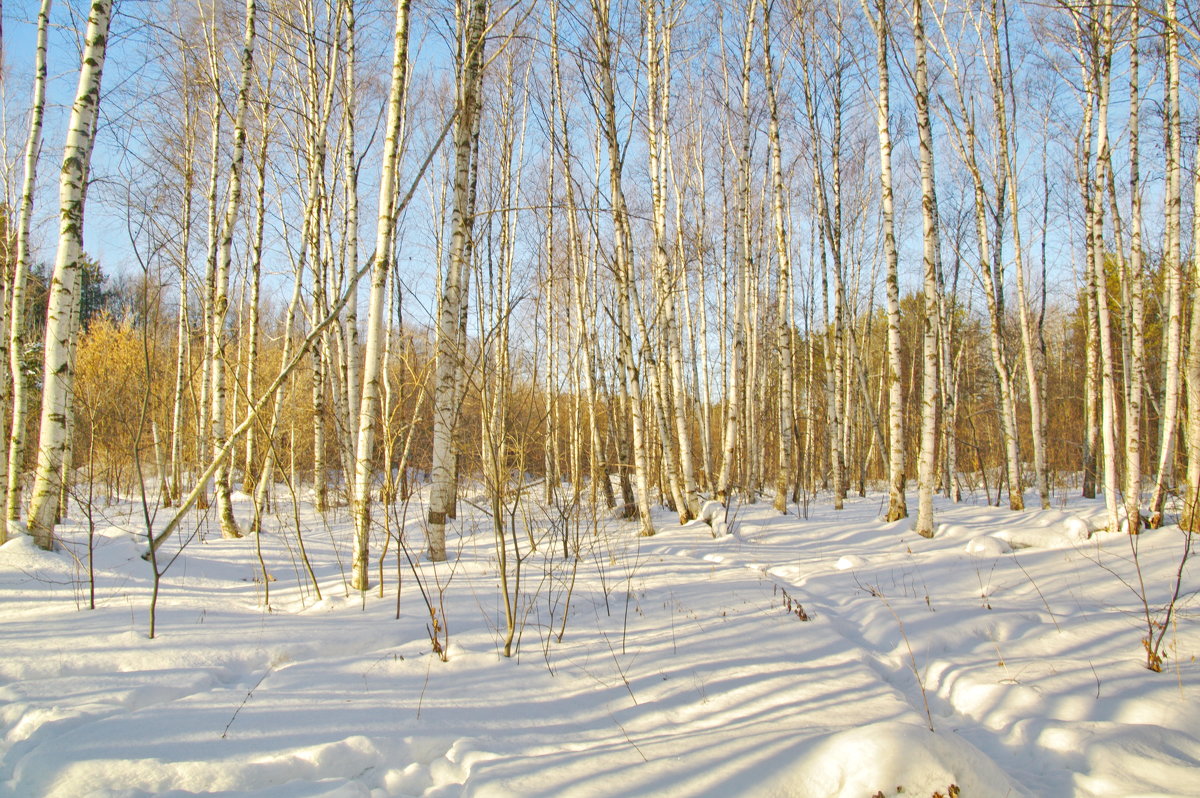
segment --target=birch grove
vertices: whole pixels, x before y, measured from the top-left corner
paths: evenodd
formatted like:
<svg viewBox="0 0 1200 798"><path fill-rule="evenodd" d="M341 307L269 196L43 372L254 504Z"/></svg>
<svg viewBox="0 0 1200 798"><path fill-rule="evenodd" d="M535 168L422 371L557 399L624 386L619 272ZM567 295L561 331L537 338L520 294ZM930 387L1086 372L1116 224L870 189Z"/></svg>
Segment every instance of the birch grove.
<svg viewBox="0 0 1200 798"><path fill-rule="evenodd" d="M411 8L406 0L230 0L89 6L69 120L45 112L67 58L50 46L57 25L71 37L69 12L42 0L25 90L5 85L24 112L7 120L23 154L10 179L3 303L6 537L29 532L50 548L59 517L76 524L88 485L115 496L145 492L154 550L184 528L268 547L279 529L303 552L302 504L329 530L347 522L346 585L364 595L441 561L425 591L433 636L446 633L435 597L481 511L495 538L506 654L518 650L522 591L537 524L553 525L562 562L579 557L587 523L618 522L633 537L679 523L709 535L731 530L740 505L767 500L782 515L873 500L897 534L938 535L937 509L962 500L1039 513L1072 494L1094 497L1108 528L1138 534L1178 524L1195 529L1200 468L1199 184L1192 150L1200 43L1175 1L1128 6L1100 0L1064 5L867 0L814 7L760 0L733 7L703 0L440 0ZM140 388L88 371L78 395L115 397L145 414L115 432L73 412L76 359L100 340L98 323L144 361ZM57 210L42 157L63 146ZM129 54L135 38L145 51L140 72ZM119 57L105 60L110 20ZM102 67L118 74L101 92Z"/></svg>

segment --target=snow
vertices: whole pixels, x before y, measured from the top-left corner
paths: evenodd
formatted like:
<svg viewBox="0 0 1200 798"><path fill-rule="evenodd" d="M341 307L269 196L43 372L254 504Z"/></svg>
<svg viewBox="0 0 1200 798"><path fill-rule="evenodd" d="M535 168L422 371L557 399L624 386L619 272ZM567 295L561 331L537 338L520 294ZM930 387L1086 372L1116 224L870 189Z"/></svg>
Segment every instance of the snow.
<svg viewBox="0 0 1200 798"><path fill-rule="evenodd" d="M883 524L875 495L834 511L819 496L804 518L778 515L765 500L730 511L735 534L715 538L703 523L677 527L665 510L655 518L660 534L640 539L633 524L585 519L577 530L578 566L548 537L523 562L518 656L503 658L504 613L491 526L466 504L448 563L397 567L395 541L384 560L384 597L375 586L363 597L346 587L352 529L342 508L322 516L300 507L301 531L323 594L318 601L301 566L291 506L269 518L261 543L271 579L264 583L252 540L220 540L214 518L189 522L159 553L170 565L161 583L156 640L146 638L151 581L138 509L127 503L95 508L96 610L88 610L86 531L75 518L60 528L67 546L50 554L20 536L0 548L0 796L370 798L389 796L922 796L1070 796L1200 796L1200 679L1194 567L1186 567L1179 613L1166 630L1163 673L1147 671L1141 641L1146 629L1132 544L1155 618L1161 618L1186 539L1175 526L1130 538L1103 530L1103 505L1074 498L1051 511L1012 512L975 503L937 503L938 535L926 541L905 522ZM445 662L433 652L418 576L449 635ZM410 553L421 548L420 507L407 508Z"/></svg>

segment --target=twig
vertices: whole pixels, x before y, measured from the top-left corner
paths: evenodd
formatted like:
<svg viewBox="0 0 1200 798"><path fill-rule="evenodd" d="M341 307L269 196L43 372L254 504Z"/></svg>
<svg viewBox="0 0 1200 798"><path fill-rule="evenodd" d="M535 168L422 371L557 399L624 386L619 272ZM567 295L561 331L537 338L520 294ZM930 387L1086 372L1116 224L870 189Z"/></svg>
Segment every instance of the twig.
<svg viewBox="0 0 1200 798"><path fill-rule="evenodd" d="M633 740L629 735L623 726L615 717L611 712L610 717L620 730L628 743L635 749L644 762L648 762L648 759L637 744Z"/></svg>
<svg viewBox="0 0 1200 798"><path fill-rule="evenodd" d="M871 595L881 600L896 621L910 659L910 666L916 678L921 693L929 730L934 732L934 726L925 688L924 681L917 664L914 653L907 635L903 621L888 601L885 595L877 588L866 586Z"/></svg>
<svg viewBox="0 0 1200 798"><path fill-rule="evenodd" d="M1029 580L1042 601L1049 615L1057 630L1061 633L1061 628L1056 619L1045 597L1037 584L1032 577L1019 561L1014 553L1012 559L1018 566Z"/></svg>
<svg viewBox="0 0 1200 798"><path fill-rule="evenodd" d="M262 675L252 688L248 691L226 725L221 735L221 739L226 739L228 730L242 709L246 704L255 691L272 671L273 667L269 667Z"/></svg>

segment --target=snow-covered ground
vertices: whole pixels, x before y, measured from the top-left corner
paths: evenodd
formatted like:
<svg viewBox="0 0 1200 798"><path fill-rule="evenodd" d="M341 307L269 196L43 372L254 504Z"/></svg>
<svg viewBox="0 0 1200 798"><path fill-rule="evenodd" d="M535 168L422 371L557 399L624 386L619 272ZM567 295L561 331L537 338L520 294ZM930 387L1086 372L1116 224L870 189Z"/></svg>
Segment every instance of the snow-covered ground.
<svg viewBox="0 0 1200 798"><path fill-rule="evenodd" d="M303 508L297 518L324 598L318 600L303 572L290 505L271 518L261 544L271 578L269 607L253 540L223 541L195 521L161 550L171 561L159 595L157 639L147 639L150 575L138 515L129 504L96 509L96 610L87 610L86 536L75 520L62 527L68 550L46 554L21 537L0 548L0 796L447 796L782 795L793 796L1200 796L1200 678L1195 567L1189 563L1175 620L1166 628L1163 673L1144 668L1146 623L1127 536L1086 533L1099 524L1101 505L1074 499L1057 510L1016 513L975 503L937 505L940 527L933 541L912 534L907 522L883 524L877 494L835 513L823 497L810 504L807 519L774 514L767 501L733 510L725 537L714 539L705 525L673 526L664 512L654 538L636 538L632 524L590 522L578 528L578 564L548 535L522 565L517 656L503 658L504 609L491 527L467 504L451 545L451 564L397 562L394 545L384 560L384 597L373 587L365 599L347 588L350 530L343 508L322 518ZM1140 562L1153 619L1161 619L1185 539L1171 526L1139 538ZM432 653L431 622L418 577L448 634L447 662ZM408 531L413 550L423 545L418 521Z"/></svg>

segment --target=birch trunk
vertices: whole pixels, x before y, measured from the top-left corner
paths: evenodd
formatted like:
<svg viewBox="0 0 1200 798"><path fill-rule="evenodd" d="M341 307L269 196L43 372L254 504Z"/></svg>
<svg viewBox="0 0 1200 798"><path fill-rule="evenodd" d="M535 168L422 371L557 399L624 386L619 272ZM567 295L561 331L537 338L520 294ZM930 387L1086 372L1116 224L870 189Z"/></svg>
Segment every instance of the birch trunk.
<svg viewBox="0 0 1200 798"><path fill-rule="evenodd" d="M598 71L596 78L600 97L599 110L608 157L609 187L611 196L614 237L613 256L617 290L617 332L624 392L627 397L632 440L634 475L640 532L644 536L653 535L649 489L649 469L642 392L639 372L633 356L633 327L631 306L635 300L633 286L632 240L622 183L622 154L617 132L616 105L613 72L609 0L591 0Z"/></svg>
<svg viewBox="0 0 1200 798"><path fill-rule="evenodd" d="M457 421L465 338L463 331L473 220L471 209L474 143L477 118L480 112L484 41L483 33L488 7L486 0L473 0L469 10L460 44L457 109L454 137L454 173L449 262L439 298L436 373L434 386L432 487L428 515L428 546L430 560L437 562L446 560L445 527L447 519L453 515L456 493L457 470L454 440Z"/></svg>
<svg viewBox="0 0 1200 798"><path fill-rule="evenodd" d="M1021 236L1019 190L1015 160L1016 132L1011 128L1006 96L1011 84L1011 77L1005 82L1000 36L1000 12L993 1L990 11L991 53L990 71L992 75L994 114L996 118L1000 160L1009 186L1010 208L1012 218L1018 315L1029 400L1032 444L1034 457L1035 479L1042 509L1050 509L1050 497L1047 471L1043 388L1039 375L1044 367L1034 340L1034 331L1026 288L1024 254Z"/></svg>
<svg viewBox="0 0 1200 798"><path fill-rule="evenodd" d="M1173 481L1176 440L1179 412L1180 376L1182 369L1182 325L1183 301L1180 218L1181 208L1181 127L1180 104L1179 25L1176 10L1176 0L1165 0L1164 19L1167 67L1166 106L1167 115L1166 124L1167 141L1165 198L1166 209L1164 263L1168 300L1168 313L1165 332L1167 343L1163 374L1165 386L1156 479L1149 505L1147 525L1154 529L1162 524L1166 495Z"/></svg>
<svg viewBox="0 0 1200 798"><path fill-rule="evenodd" d="M94 0L90 7L77 92L70 116L59 187L60 222L58 244L46 326L42 408L38 460L29 514L29 526L37 544L43 549L51 549L62 476L61 467L71 443L67 435L67 410L74 379L74 364L70 358L71 309L79 305L78 276L81 269L84 197L112 7L112 0Z"/></svg>
<svg viewBox="0 0 1200 798"><path fill-rule="evenodd" d="M1184 490L1184 505L1179 527L1192 533L1200 532L1200 172L1196 173L1194 182L1192 274L1193 296L1192 312L1190 324L1190 346L1186 364L1188 410L1187 419L1187 483ZM1196 148L1196 157L1200 157L1200 140Z"/></svg>
<svg viewBox="0 0 1200 798"><path fill-rule="evenodd" d="M38 17L30 127L24 154L24 171L17 231L16 254L12 284L8 355L12 386L12 421L8 452L5 515L0 527L0 545L7 539L10 523L20 519L21 483L25 451L25 433L28 399L28 386L23 364L26 290L31 258L29 240L36 181L36 170L41 147L45 102L47 38L51 0L42 0Z"/></svg>
<svg viewBox="0 0 1200 798"><path fill-rule="evenodd" d="M367 335L363 363L363 382L358 425L353 513L355 525L352 586L359 591L369 588L370 488L371 484L375 425L379 404L383 340L386 332L385 303L393 248L396 170L401 146L400 133L406 97L408 56L409 0L397 0L393 40L393 59L380 182L375 251L372 257L372 275L366 327Z"/></svg>
<svg viewBox="0 0 1200 798"><path fill-rule="evenodd" d="M1094 181L1092 187L1091 223L1092 255L1089 266L1092 271L1092 286L1099 332L1101 379L1101 424L1104 458L1104 495L1110 531L1119 529L1116 427L1117 423L1113 364L1114 356L1105 264L1103 221L1103 205L1111 156L1108 139L1108 119L1111 65L1113 44L1112 39L1113 11L1111 2L1106 0L1099 32L1099 50L1095 65L1094 87L1096 94L1096 150L1097 156Z"/></svg>
<svg viewBox="0 0 1200 798"><path fill-rule="evenodd" d="M255 396L259 352L261 268L266 210L265 204L269 134L269 103L264 103L260 127L260 141L255 163L257 179L255 197L254 226L251 244L249 271L250 288L249 305L249 320L247 326L247 361L245 391L247 397ZM244 456L243 491L251 494L257 481L258 470L257 430L252 429L246 437Z"/></svg>
<svg viewBox="0 0 1200 798"><path fill-rule="evenodd" d="M344 78L343 163L345 206L344 269L350 276L349 291L355 299L348 304L344 322L346 344L343 361L346 402L349 413L356 413L361 405L359 336L358 325L358 274L359 268L358 239L359 216L358 203L358 173L356 139L356 106L358 90L356 79L356 23L355 0L344 0L345 52ZM349 460L357 468L357 428L347 430L347 436L350 447ZM355 420L348 417L348 424Z"/></svg>
<svg viewBox="0 0 1200 798"><path fill-rule="evenodd" d="M939 242L934 181L933 141L929 110L929 94L926 57L926 41L923 18L923 0L914 0L912 19L915 51L915 89L922 198L924 294L922 412L920 447L918 467L918 515L916 531L925 538L934 535L933 497L937 442L937 393L938 389L937 314L937 265Z"/></svg>
<svg viewBox="0 0 1200 798"><path fill-rule="evenodd" d="M676 10L672 3L659 13L657 0L647 2L648 106L648 150L652 197L655 272L658 308L663 327L662 339L666 363L660 377L664 402L673 408L674 437L678 458L678 473L683 502L678 511L682 524L697 517L700 509L697 483L687 415L687 397L684 389L681 339L677 323L676 276L672 271L667 250L666 227L667 176L670 157L670 138L668 123L670 118L672 33Z"/></svg>
<svg viewBox="0 0 1200 798"><path fill-rule="evenodd" d="M246 131L246 117L255 42L256 0L246 0L240 80L235 107L232 160L229 173L228 195L217 256L212 324L213 341L211 362L213 447L214 454L224 450L227 438L226 423L226 348L228 344L226 329L228 310L228 287L232 256L232 241L241 199L241 180L244 163ZM231 497L231 482L228 459L222 457L215 473L214 482L222 537L236 538L241 536L233 512Z"/></svg>
<svg viewBox="0 0 1200 798"><path fill-rule="evenodd" d="M771 49L770 3L763 3L762 28L764 76L769 112L768 139L771 157L772 205L775 245L778 269L776 355L779 370L778 385L778 415L779 445L774 505L776 511L786 514L790 487L795 479L795 457L793 449L794 432L792 423L794 410L793 391L793 367L791 303L791 265L785 205L785 194L782 170L782 155L779 131L779 116Z"/></svg>
<svg viewBox="0 0 1200 798"><path fill-rule="evenodd" d="M583 238L579 229L575 182L572 175L573 163L571 142L559 61L558 2L551 2L550 9L552 31L551 48L552 83L558 114L557 124L560 134L561 164L565 178L564 185L568 231L568 259L572 266L571 295L575 326L579 336L579 347L582 359L581 368L586 395L588 426L591 504L594 508L597 503L597 492L602 482L610 507L612 490L603 460L603 445L597 417L598 397L595 366L594 318L590 317L585 308L590 272L583 248Z"/></svg>
<svg viewBox="0 0 1200 798"><path fill-rule="evenodd" d="M876 0L876 16L867 11L876 35L876 61L878 77L876 116L880 156L880 180L883 245L886 269L887 347L886 380L888 399L888 470L889 502L886 520L892 522L908 516L906 496L903 387L902 374L898 256L895 234L892 168L892 146L890 134L890 77L888 47L890 33L887 18L887 0Z"/></svg>
<svg viewBox="0 0 1200 798"><path fill-rule="evenodd" d="M1129 346L1128 390L1125 409L1125 502L1127 531L1137 535L1141 526L1142 447L1143 395L1145 388L1145 349L1144 272L1142 249L1142 206L1140 172L1140 55L1141 13L1140 4L1134 3L1130 11L1131 36L1129 70L1129 142L1131 214L1131 243L1128 278ZM1189 398L1189 407L1196 403Z"/></svg>
<svg viewBox="0 0 1200 798"><path fill-rule="evenodd" d="M189 318L189 253L191 238L192 193L194 182L194 109L189 95L185 92L184 107L184 132L183 173L180 250L179 255L179 304L176 326L176 354L169 467L171 483L171 498L173 504L183 493L182 473L184 422L183 414L185 383L188 379L191 329Z"/></svg>
<svg viewBox="0 0 1200 798"><path fill-rule="evenodd" d="M717 498L727 503L734 488L733 479L734 461L742 420L746 366L747 330L745 324L745 311L750 274L754 266L751 227L751 145L750 93L751 81L751 51L757 6L756 0L751 0L745 10L746 18L742 44L741 94L742 130L739 146L737 180L737 221L740 255L740 267L735 291L734 310L733 350L727 369L725 430L720 475L717 482Z"/></svg>

